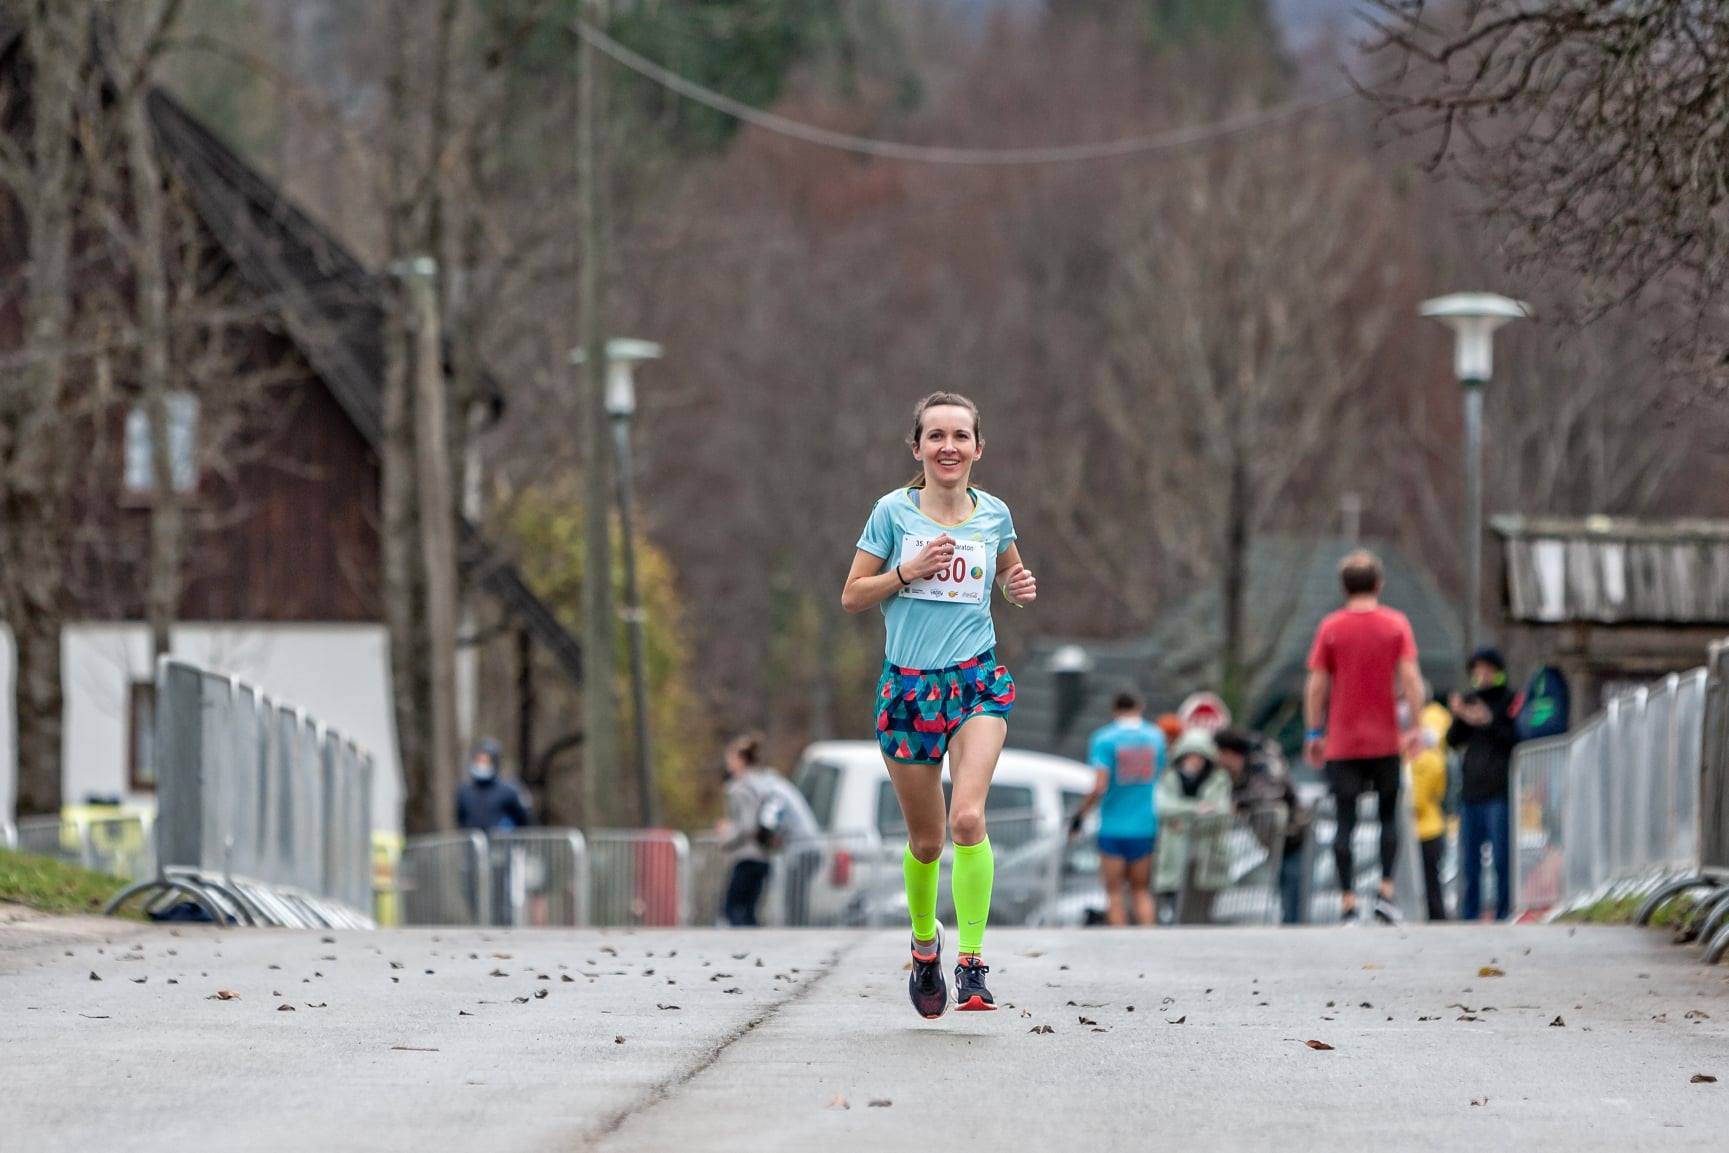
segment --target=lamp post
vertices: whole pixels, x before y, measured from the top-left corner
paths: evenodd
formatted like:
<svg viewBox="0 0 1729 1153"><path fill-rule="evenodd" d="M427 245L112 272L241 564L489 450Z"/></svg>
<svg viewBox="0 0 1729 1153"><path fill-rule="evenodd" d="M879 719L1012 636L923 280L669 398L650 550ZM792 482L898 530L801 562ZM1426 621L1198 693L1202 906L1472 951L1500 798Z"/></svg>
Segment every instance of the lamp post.
<svg viewBox="0 0 1729 1153"><path fill-rule="evenodd" d="M1060 742L1066 737L1085 704L1087 679L1094 666L1093 659L1084 647L1074 644L1065 644L1056 649L1048 659L1048 669L1053 676L1056 688L1056 709L1053 725L1053 737Z"/></svg>
<svg viewBox="0 0 1729 1153"><path fill-rule="evenodd" d="M662 348L653 342L633 339L612 339L606 343L605 410L612 426L621 527L621 552L625 573L625 603L620 613L629 631L629 655L639 819L649 828L658 825L658 809L652 777L646 677L646 614L641 604L634 544L634 495L630 429L636 412L634 369L639 362L661 358ZM573 351L572 362L580 364L585 360L583 349Z"/></svg>
<svg viewBox="0 0 1729 1153"><path fill-rule="evenodd" d="M1526 303L1490 293L1460 293L1429 299L1420 305L1420 315L1438 320L1454 330L1456 338L1455 372L1464 392L1464 436L1465 502L1464 535L1466 578L1465 603L1462 619L1466 654L1474 653L1480 636L1482 487L1481 462L1482 418L1482 389L1491 380L1493 332L1508 322L1533 315Z"/></svg>

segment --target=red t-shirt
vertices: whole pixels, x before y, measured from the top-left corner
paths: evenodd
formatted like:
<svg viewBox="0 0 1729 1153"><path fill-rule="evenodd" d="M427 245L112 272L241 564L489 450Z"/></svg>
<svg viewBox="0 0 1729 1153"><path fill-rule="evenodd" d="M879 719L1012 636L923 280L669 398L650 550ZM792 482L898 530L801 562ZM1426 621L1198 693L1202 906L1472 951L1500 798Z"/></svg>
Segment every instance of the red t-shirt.
<svg viewBox="0 0 1729 1153"><path fill-rule="evenodd" d="M1418 657L1415 642L1407 617L1395 610L1380 605L1369 611L1343 609L1330 614L1321 622L1308 658L1308 669L1326 671L1331 678L1325 747L1326 760L1343 760L1398 755L1401 747L1396 690L1398 663Z"/></svg>

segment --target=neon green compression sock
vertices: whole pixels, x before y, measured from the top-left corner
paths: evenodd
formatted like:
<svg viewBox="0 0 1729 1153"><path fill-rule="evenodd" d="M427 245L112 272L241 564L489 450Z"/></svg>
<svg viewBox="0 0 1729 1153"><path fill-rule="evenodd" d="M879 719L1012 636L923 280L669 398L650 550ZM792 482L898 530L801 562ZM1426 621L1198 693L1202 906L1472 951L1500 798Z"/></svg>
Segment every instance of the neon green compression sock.
<svg viewBox="0 0 1729 1153"><path fill-rule="evenodd" d="M952 885L958 932L960 953L979 953L990 907L994 875L994 860L989 837L974 845L955 845Z"/></svg>
<svg viewBox="0 0 1729 1153"><path fill-rule="evenodd" d="M914 937L920 941L929 942L936 937L935 917L938 895L940 858L927 862L920 862L907 846L903 855L903 872L905 888Z"/></svg>

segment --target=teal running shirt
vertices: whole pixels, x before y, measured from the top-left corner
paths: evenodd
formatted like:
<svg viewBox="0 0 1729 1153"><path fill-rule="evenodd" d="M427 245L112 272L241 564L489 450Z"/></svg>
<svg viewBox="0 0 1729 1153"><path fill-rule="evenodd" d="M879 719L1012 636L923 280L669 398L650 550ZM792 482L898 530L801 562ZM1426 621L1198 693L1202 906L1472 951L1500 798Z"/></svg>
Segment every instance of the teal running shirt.
<svg viewBox="0 0 1729 1153"><path fill-rule="evenodd" d="M874 507L856 547L884 560L887 569L917 554L919 544L946 533L958 543L955 568L891 596L880 605L886 624L886 660L903 668L934 670L956 665L994 648L996 641L990 603L996 580L998 556L1017 539L1008 505L980 489L968 489L975 505L972 515L958 525L944 526L925 515L917 502L922 490L902 487L880 498Z"/></svg>
<svg viewBox="0 0 1729 1153"><path fill-rule="evenodd" d="M1100 806L1099 836L1126 838L1154 837L1157 826L1156 783L1166 763L1166 740L1162 730L1140 718L1131 720L1119 719L1099 730L1091 738L1088 761L1093 767L1108 774L1107 788Z"/></svg>

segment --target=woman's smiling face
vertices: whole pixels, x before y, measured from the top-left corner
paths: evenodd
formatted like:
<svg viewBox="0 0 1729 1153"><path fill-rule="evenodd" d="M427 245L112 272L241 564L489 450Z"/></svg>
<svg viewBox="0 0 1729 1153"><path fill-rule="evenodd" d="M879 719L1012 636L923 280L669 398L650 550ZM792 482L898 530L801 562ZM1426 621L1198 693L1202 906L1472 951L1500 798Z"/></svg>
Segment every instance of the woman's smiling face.
<svg viewBox="0 0 1729 1153"><path fill-rule="evenodd" d="M924 465L929 480L948 485L964 482L972 466L982 455L983 443L977 436L973 414L966 408L956 405L933 405L922 413L922 429L913 455Z"/></svg>

